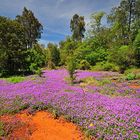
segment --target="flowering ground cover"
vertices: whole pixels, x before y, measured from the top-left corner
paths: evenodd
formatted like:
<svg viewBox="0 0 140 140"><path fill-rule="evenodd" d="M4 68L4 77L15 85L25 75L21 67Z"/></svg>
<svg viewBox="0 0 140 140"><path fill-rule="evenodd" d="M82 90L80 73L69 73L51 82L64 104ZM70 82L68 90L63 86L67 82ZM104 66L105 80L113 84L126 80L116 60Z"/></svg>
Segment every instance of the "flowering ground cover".
<svg viewBox="0 0 140 140"><path fill-rule="evenodd" d="M119 75L117 73L109 72L99 72L81 71L77 71L76 74L77 75L76 84L70 86L65 79L69 76L66 70L62 69L63 70L44 70L43 77L31 77L19 83L10 83L0 79L0 114L2 115L6 113L15 113L21 110L26 109L33 111L33 110L52 109L53 107L53 112L56 116L62 114L68 119L82 127L86 132L87 135L91 135L98 139L117 140L121 140L128 139L126 140L136 139L140 139L140 88L132 88L127 81L117 82L110 79ZM86 78L90 78L92 82L87 84L85 81Z"/></svg>

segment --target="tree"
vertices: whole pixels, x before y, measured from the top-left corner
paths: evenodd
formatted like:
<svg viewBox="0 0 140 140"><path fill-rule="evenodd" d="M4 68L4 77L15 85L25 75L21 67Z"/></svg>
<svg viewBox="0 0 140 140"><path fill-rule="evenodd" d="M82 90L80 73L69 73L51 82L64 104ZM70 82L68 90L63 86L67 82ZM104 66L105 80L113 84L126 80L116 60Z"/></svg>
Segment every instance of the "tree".
<svg viewBox="0 0 140 140"><path fill-rule="evenodd" d="M115 42L118 42L118 46L128 44L128 20L127 21L128 15L126 11L126 7L125 4L126 6L125 2L122 1L120 5L120 6L112 8L110 15L108 15L108 23L110 23L111 27L111 32L113 32L113 36L115 37L113 37Z"/></svg>
<svg viewBox="0 0 140 140"><path fill-rule="evenodd" d="M75 79L76 79L75 73L76 67L76 62L74 58L75 57L69 57L67 60L67 69L70 76L71 84L73 84Z"/></svg>
<svg viewBox="0 0 140 140"><path fill-rule="evenodd" d="M66 40L60 42L59 44L60 48L60 52L61 64L65 64L64 65L66 64L66 59L67 61L68 56L72 56L74 53L74 52L78 46L78 43L74 41L73 40L71 37L67 37Z"/></svg>
<svg viewBox="0 0 140 140"><path fill-rule="evenodd" d="M24 30L23 26L16 21L15 20L11 20L7 18L3 17L0 17L0 69L1 71L5 71L9 72L10 71L12 73L16 72L20 70L20 71L24 69L25 59L26 46L26 42L25 37Z"/></svg>
<svg viewBox="0 0 140 140"><path fill-rule="evenodd" d="M56 66L58 66L60 61L60 53L58 48L56 44L50 43L48 45L47 51L47 55L48 67L52 69L53 68Z"/></svg>
<svg viewBox="0 0 140 140"><path fill-rule="evenodd" d="M28 57L26 58L27 68L27 69L30 68L31 65L35 65L37 69L40 67L44 66L46 63L46 59L45 48L40 45L40 44L37 43L33 45L33 47L28 49L27 53Z"/></svg>
<svg viewBox="0 0 140 140"><path fill-rule="evenodd" d="M25 37L27 41L27 45L30 49L32 47L33 43L36 43L37 41L37 39L41 38L41 34L43 29L43 27L36 17L35 17L33 12L30 10L26 9L26 7L24 7L21 17L20 15L16 16L16 20L24 27L26 37L25 35Z"/></svg>
<svg viewBox="0 0 140 140"><path fill-rule="evenodd" d="M102 19L105 14L105 12L96 12L98 13L94 13L91 15L90 28L90 34L94 36L99 33L100 33L100 32L103 28L101 25L101 23Z"/></svg>
<svg viewBox="0 0 140 140"><path fill-rule="evenodd" d="M140 67L140 29L135 39L133 44L135 52L135 58L138 66Z"/></svg>
<svg viewBox="0 0 140 140"><path fill-rule="evenodd" d="M128 68L131 66L133 66L135 63L134 53L134 49L132 47L128 46L124 45L126 46L122 46L118 48L117 46L117 48L113 48L113 49L114 50L110 51L109 60L113 62L119 66L120 70L121 74L122 73Z"/></svg>
<svg viewBox="0 0 140 140"><path fill-rule="evenodd" d="M133 42L140 26L140 8L140 0L122 0L119 6L112 9L111 13L108 17L108 21L112 24L113 27L117 27L116 30L116 34L118 35L118 39L121 40L121 45L128 45L128 44Z"/></svg>
<svg viewBox="0 0 140 140"><path fill-rule="evenodd" d="M78 14L75 14L71 20L70 25L71 30L73 33L73 35L72 36L75 41L82 41L82 38L84 38L85 27L85 23L84 18L83 16L79 16Z"/></svg>

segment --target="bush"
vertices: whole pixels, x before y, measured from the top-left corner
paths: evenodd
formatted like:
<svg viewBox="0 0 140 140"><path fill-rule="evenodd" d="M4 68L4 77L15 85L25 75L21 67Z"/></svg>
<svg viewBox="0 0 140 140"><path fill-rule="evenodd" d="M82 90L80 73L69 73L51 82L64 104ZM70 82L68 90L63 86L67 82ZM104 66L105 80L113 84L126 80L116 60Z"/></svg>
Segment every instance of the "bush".
<svg viewBox="0 0 140 140"><path fill-rule="evenodd" d="M134 68L130 68L132 69L128 69L123 73L127 76L125 77L129 77L125 79L129 79L132 80L136 79L140 79L140 69ZM135 74L135 79L134 77Z"/></svg>
<svg viewBox="0 0 140 140"><path fill-rule="evenodd" d="M36 63L31 63L30 68L29 66L30 71L34 73L35 75L35 73L38 69L38 67Z"/></svg>
<svg viewBox="0 0 140 140"><path fill-rule="evenodd" d="M135 80L136 79L136 75L133 73L131 73L126 76L126 80Z"/></svg>
<svg viewBox="0 0 140 140"><path fill-rule="evenodd" d="M36 74L41 77L42 75L42 71L39 67L35 72L35 74Z"/></svg>
<svg viewBox="0 0 140 140"><path fill-rule="evenodd" d="M81 60L80 63L79 68L82 70L86 70L90 69L90 64L85 60Z"/></svg>
<svg viewBox="0 0 140 140"><path fill-rule="evenodd" d="M129 46L122 46L118 48L116 48L110 52L109 60L113 62L117 65L119 66L120 72L120 73L124 73L125 70L134 64L135 64L134 53L134 49Z"/></svg>
<svg viewBox="0 0 140 140"><path fill-rule="evenodd" d="M92 70L107 71L119 71L119 67L112 63L108 62L98 62L100 63L96 63L96 65L92 67Z"/></svg>
<svg viewBox="0 0 140 140"><path fill-rule="evenodd" d="M103 65L103 70L108 71L118 71L119 69L119 67L118 67L114 64L113 63L105 62Z"/></svg>

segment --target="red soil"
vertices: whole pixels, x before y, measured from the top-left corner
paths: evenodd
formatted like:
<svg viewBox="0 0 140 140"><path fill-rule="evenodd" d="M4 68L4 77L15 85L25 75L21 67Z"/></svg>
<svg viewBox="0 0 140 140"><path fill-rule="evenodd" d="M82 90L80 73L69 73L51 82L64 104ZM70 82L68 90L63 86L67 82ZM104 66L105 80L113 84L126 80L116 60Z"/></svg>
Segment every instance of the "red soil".
<svg viewBox="0 0 140 140"><path fill-rule="evenodd" d="M79 129L78 131L78 127L72 123L68 122L62 118L62 117L58 119L54 119L50 113L43 111L39 111L41 112L38 112L34 115L29 115L26 113L25 112L21 114L15 115L14 117L8 116L6 116L0 117L0 120L6 122L10 120L10 122L12 117L12 119L16 119L18 118L24 124L19 127L15 128L14 129L7 139L7 140L11 140L15 139L20 140L24 139L25 140L83 140L84 138L82 132L81 133Z"/></svg>
<svg viewBox="0 0 140 140"><path fill-rule="evenodd" d="M130 85L131 88L136 89L140 89L140 85Z"/></svg>

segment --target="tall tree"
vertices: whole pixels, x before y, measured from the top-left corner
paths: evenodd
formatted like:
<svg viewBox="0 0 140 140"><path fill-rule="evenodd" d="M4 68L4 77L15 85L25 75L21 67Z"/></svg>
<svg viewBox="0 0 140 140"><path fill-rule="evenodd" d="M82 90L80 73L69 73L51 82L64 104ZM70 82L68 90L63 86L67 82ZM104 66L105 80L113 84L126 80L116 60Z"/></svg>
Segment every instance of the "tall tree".
<svg viewBox="0 0 140 140"><path fill-rule="evenodd" d="M27 42L27 46L31 48L34 42L35 44L37 41L37 39L41 38L41 34L43 29L43 27L36 17L35 17L33 12L30 10L26 9L26 7L24 7L21 17L19 14L16 18L16 20L21 24L24 26L26 37Z"/></svg>
<svg viewBox="0 0 140 140"><path fill-rule="evenodd" d="M89 19L91 19L90 24L90 35L96 36L94 35L97 34L104 28L101 26L101 23L102 19L105 14L104 12L99 12L91 14L91 18Z"/></svg>
<svg viewBox="0 0 140 140"><path fill-rule="evenodd" d="M11 73L22 69L24 68L24 64L26 47L26 42L25 38L24 29L21 24L20 25L17 21L8 19L9 18L1 17L0 18L0 69L8 72L10 71Z"/></svg>
<svg viewBox="0 0 140 140"><path fill-rule="evenodd" d="M133 46L135 51L135 55L136 61L138 66L140 67L140 29L133 43Z"/></svg>
<svg viewBox="0 0 140 140"><path fill-rule="evenodd" d="M68 56L72 56L74 53L74 52L78 46L78 43L74 41L71 37L67 37L65 41L61 41L59 44L60 48L60 52L61 64L66 64L66 59L67 61Z"/></svg>
<svg viewBox="0 0 140 140"><path fill-rule="evenodd" d="M108 23L110 23L111 27L111 31L112 31L114 35L114 39L116 43L117 41L119 45L123 45L128 44L128 20L127 21L128 16L125 8L126 3L124 1L122 2L121 2L120 6L112 8L110 15L108 15Z"/></svg>
<svg viewBox="0 0 140 140"><path fill-rule="evenodd" d="M138 32L138 30L140 26L140 0L122 0L119 6L112 9L111 13L108 17L108 21L111 22L114 27L117 27L117 30L116 30L120 40L122 39L120 38L124 39L123 45L128 44L133 42Z"/></svg>
<svg viewBox="0 0 140 140"><path fill-rule="evenodd" d="M85 28L85 24L84 17L82 16L77 15L79 14L75 14L71 20L70 25L71 30L73 33L73 35L72 36L75 41L82 41L82 39L84 36Z"/></svg>

